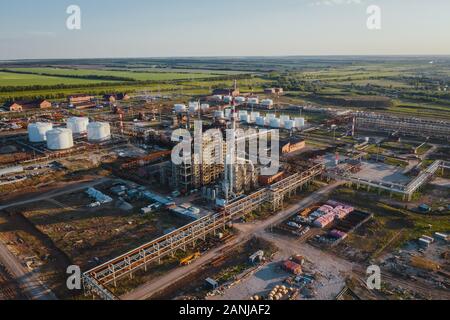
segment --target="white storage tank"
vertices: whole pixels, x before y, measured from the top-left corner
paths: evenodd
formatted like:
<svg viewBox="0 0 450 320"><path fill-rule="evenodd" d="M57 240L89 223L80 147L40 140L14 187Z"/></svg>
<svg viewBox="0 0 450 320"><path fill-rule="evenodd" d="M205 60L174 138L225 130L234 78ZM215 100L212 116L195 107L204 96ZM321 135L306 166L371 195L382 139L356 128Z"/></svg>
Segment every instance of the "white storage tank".
<svg viewBox="0 0 450 320"><path fill-rule="evenodd" d="M249 98L247 102L248 104L253 105L259 104L259 99L254 97L253 98Z"/></svg>
<svg viewBox="0 0 450 320"><path fill-rule="evenodd" d="M295 121L291 120L286 120L284 123L284 128L288 130L291 130L295 128Z"/></svg>
<svg viewBox="0 0 450 320"><path fill-rule="evenodd" d="M273 119L270 119L270 123L269 123L271 128L279 128L281 127L281 123L280 119L275 118L271 118Z"/></svg>
<svg viewBox="0 0 450 320"><path fill-rule="evenodd" d="M200 107L200 104L197 102L190 102L189 105L189 111L190 113L194 113L198 111L199 111Z"/></svg>
<svg viewBox="0 0 450 320"><path fill-rule="evenodd" d="M225 117L226 118L230 118L231 114L231 111L233 110L229 109L225 109L224 113Z"/></svg>
<svg viewBox="0 0 450 320"><path fill-rule="evenodd" d="M261 105L264 107L269 108L273 107L274 103L273 100L269 99L265 99L261 101Z"/></svg>
<svg viewBox="0 0 450 320"><path fill-rule="evenodd" d="M286 115L281 115L280 118L281 125L284 126L285 122L290 120L290 116Z"/></svg>
<svg viewBox="0 0 450 320"><path fill-rule="evenodd" d="M109 123L99 122L93 122L88 125L88 141L95 142L99 142L103 141L108 140L111 138L111 129Z"/></svg>
<svg viewBox="0 0 450 320"><path fill-rule="evenodd" d="M237 104L242 104L246 102L246 98L244 97L237 97L236 96L235 101Z"/></svg>
<svg viewBox="0 0 450 320"><path fill-rule="evenodd" d="M89 123L89 119L86 117L72 117L68 119L67 124L67 128L71 130L73 134L83 134L87 132L87 127Z"/></svg>
<svg viewBox="0 0 450 320"><path fill-rule="evenodd" d="M258 112L251 112L251 119L254 121L256 121L256 118L259 117L260 117L260 113Z"/></svg>
<svg viewBox="0 0 450 320"><path fill-rule="evenodd" d="M256 120L256 124L259 126L265 126L266 124L266 118L264 117L257 117Z"/></svg>
<svg viewBox="0 0 450 320"><path fill-rule="evenodd" d="M210 105L208 104L202 104L201 106L201 110L204 111L208 111L210 107Z"/></svg>
<svg viewBox="0 0 450 320"><path fill-rule="evenodd" d="M223 111L215 111L214 113L214 117L216 118L223 119L225 116Z"/></svg>
<svg viewBox="0 0 450 320"><path fill-rule="evenodd" d="M227 103L231 103L233 101L233 97L231 96L224 96L223 99L224 102Z"/></svg>
<svg viewBox="0 0 450 320"><path fill-rule="evenodd" d="M182 113L187 111L187 106L183 104L175 104L174 107L175 112L178 113Z"/></svg>
<svg viewBox="0 0 450 320"><path fill-rule="evenodd" d="M305 119L303 118L295 118L296 127L299 128L301 128L305 126Z"/></svg>
<svg viewBox="0 0 450 320"><path fill-rule="evenodd" d="M246 114L241 114L240 117L240 121L245 123L249 123L249 116Z"/></svg>
<svg viewBox="0 0 450 320"><path fill-rule="evenodd" d="M73 139L73 135L71 130L66 128L58 128L49 131L46 133L47 145L48 149L57 151L58 150L64 150L72 148L74 145Z"/></svg>
<svg viewBox="0 0 450 320"><path fill-rule="evenodd" d="M29 141L34 143L45 142L46 140L46 133L51 130L53 129L53 127L52 123L48 123L39 122L35 123L29 124L28 129Z"/></svg>

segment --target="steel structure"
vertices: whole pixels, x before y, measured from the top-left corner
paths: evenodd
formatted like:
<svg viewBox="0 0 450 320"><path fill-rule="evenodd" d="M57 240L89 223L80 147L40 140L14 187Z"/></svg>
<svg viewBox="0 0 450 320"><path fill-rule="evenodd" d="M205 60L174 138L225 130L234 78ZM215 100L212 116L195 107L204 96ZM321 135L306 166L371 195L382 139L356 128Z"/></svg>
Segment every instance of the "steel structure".
<svg viewBox="0 0 450 320"><path fill-rule="evenodd" d="M249 213L257 209L266 202L270 202L276 199L284 199L287 193L291 193L324 172L324 165L318 165L302 173L296 174L291 176L269 188L262 189L244 198L238 200L229 204L221 211L204 217L164 236L149 243L143 245L129 252L103 264L83 274L83 283L85 292L94 294L105 300L117 299L105 286L111 283L116 284L118 280L126 276L132 277L133 272L142 269L147 270L148 264L157 261L170 254L174 254L178 250L186 250L187 246L191 245L195 246L197 240L201 239L205 240L208 235L214 234L219 230L225 227L234 220L244 216Z"/></svg>
<svg viewBox="0 0 450 320"><path fill-rule="evenodd" d="M356 178L346 174L342 175L338 175L333 173L328 173L328 177L335 179L342 179L346 180L351 183L354 183L358 185L366 185L370 188L371 187L382 190L385 190L393 193L397 193L402 195L410 201L413 194L421 187L429 181L430 181L439 169L450 169L450 163L441 160L437 160L426 169L423 171L414 179L406 185L399 184L393 183L389 183L378 181L374 181L358 178Z"/></svg>
<svg viewBox="0 0 450 320"><path fill-rule="evenodd" d="M363 112L359 112L354 114L355 117L354 124L355 129L365 131L385 131L391 133L398 133L404 135L411 135L415 136L439 138L442 139L449 140L450 136L450 123L445 121L430 120L426 119L410 117L398 117L394 116Z"/></svg>

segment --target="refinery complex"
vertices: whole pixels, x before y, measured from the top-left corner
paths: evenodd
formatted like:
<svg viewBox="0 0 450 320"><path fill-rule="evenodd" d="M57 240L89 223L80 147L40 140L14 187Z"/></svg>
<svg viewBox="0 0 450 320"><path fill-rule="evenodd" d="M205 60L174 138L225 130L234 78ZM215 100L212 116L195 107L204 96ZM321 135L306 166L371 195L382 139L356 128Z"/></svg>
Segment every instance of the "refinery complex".
<svg viewBox="0 0 450 320"><path fill-rule="evenodd" d="M363 282L370 258L384 264L392 287L401 286L405 279L396 272L406 269L411 279L421 276L424 284L408 286L408 292L416 297L437 298L447 296L445 263L407 252L445 252L449 235L441 228L406 237L406 253L392 253L390 242L367 251L360 248L369 229L377 225L378 209L363 199L382 198L394 208L425 214L436 208L416 201L430 186L448 194L448 156L427 157L449 143L450 125L444 121L348 109L289 104L282 88L266 89L260 92L240 90L240 80L231 80L232 88L218 88L207 94L188 97L150 95L146 93L120 94L127 99L113 100L114 95L94 96L73 95L42 108L20 109L19 102L2 114L2 164L0 175L3 201L0 208L6 221L16 216L34 226L29 239L18 233L4 232L4 247L30 276L9 289L11 294L30 299L85 299L124 300L169 298L250 300L319 299L380 299L387 292L367 290ZM72 266L80 266L82 288L72 291L64 287L64 272L51 272L52 268ZM430 291L421 290L427 281L442 281ZM390 236L393 243L404 234L406 225ZM267 273L267 280L258 279L259 272ZM448 210L445 196L440 210ZM358 192L360 200L349 195ZM435 270L425 277L425 270Z"/></svg>
<svg viewBox="0 0 450 320"><path fill-rule="evenodd" d="M45 1L0 1L0 67L0 308L12 306L16 315L29 308L18 308L10 301L48 301L69 306L59 313L39 302L32 306L47 308L38 314L90 313L89 305L103 314L107 309L119 317L136 305L174 319L194 318L264 319L282 315L326 314L363 315L373 303L375 313L388 313L382 301L450 301L450 93L449 1L391 1L377 0L231 1L110 1L106 4L80 0L73 4ZM409 312L422 304L407 304Z"/></svg>

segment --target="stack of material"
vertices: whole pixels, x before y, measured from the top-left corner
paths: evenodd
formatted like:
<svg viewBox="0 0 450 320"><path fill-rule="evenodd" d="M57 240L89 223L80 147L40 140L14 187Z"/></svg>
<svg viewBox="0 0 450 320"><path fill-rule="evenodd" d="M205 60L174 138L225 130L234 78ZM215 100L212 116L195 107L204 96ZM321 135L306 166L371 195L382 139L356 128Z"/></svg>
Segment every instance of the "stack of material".
<svg viewBox="0 0 450 320"><path fill-rule="evenodd" d="M294 262L290 261L285 261L283 265L283 268L287 271L295 275L298 275L302 273L302 269L301 265L298 264Z"/></svg>
<svg viewBox="0 0 450 320"><path fill-rule="evenodd" d="M411 265L414 267L419 268L424 270L435 271L439 271L441 268L442 267L438 264L430 260L422 258L423 257L413 256L411 259Z"/></svg>
<svg viewBox="0 0 450 320"><path fill-rule="evenodd" d="M338 239L345 239L348 235L344 232L337 230L333 230L328 234L332 237Z"/></svg>

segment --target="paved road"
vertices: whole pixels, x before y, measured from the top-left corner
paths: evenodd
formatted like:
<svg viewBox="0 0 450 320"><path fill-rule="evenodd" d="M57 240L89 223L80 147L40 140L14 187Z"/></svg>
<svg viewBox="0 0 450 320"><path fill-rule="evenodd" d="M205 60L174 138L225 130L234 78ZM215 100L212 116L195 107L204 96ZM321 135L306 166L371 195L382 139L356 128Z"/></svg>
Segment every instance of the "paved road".
<svg viewBox="0 0 450 320"><path fill-rule="evenodd" d="M8 249L3 243L0 243L0 261L18 283L22 289L24 294L31 300L57 300L56 296L39 280L38 275L27 270L27 268L21 264L18 260Z"/></svg>
<svg viewBox="0 0 450 320"><path fill-rule="evenodd" d="M338 182L329 185L307 197L296 204L284 210L264 221L251 224L238 224L234 226L240 231L238 236L228 243L224 245L211 250L195 261L189 266L177 268L161 277L147 283L141 286L127 294L121 296L121 300L145 300L151 298L154 294L167 288L192 273L196 271L202 266L214 259L221 256L225 252L251 238L256 234L261 232L272 225L275 225L283 221L295 213L315 203L324 198L336 188L343 184L343 182Z"/></svg>

